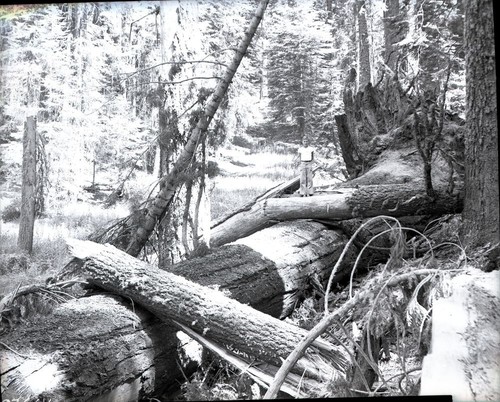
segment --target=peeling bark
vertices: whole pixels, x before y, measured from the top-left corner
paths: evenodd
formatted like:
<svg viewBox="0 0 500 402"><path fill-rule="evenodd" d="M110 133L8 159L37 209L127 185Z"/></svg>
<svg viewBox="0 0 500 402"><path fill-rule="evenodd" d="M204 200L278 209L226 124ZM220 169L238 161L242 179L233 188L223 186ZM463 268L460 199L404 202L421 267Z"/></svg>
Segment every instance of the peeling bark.
<svg viewBox="0 0 500 402"><path fill-rule="evenodd" d="M160 322L136 303L130 305L130 299L102 295L82 298L60 305L53 314L18 327L15 331L0 337L0 341L22 354L31 355L27 360L2 346L1 374L6 397L13 398L44 395L57 401L105 400L111 396L125 400L136 400L138 396L161 392L160 386L170 386L181 375L176 361L180 357L174 327ZM175 274L184 276L198 283L230 293L232 298L277 317L288 315L310 285L311 277L321 281L327 278L347 238L317 222L301 221L283 223L230 245L214 250L211 254L165 268ZM172 300L169 305L183 316L185 325L191 325L190 307L201 295L184 293L182 288L180 297L186 298L185 304ZM219 338L228 339L227 325L234 329L233 337L241 337L240 342L247 343L247 330L224 320L219 323ZM273 328L262 322L264 330L256 339L252 329L249 336L255 338L254 347L264 352L271 350L262 338L273 338ZM36 371L42 366L46 368L43 387L37 383ZM218 310L207 306L207 323ZM123 275L131 281L138 278L128 271ZM75 274L81 274L80 263L74 266ZM161 282L153 280L156 287L164 288ZM218 306L218 300L215 296L210 300Z"/></svg>
<svg viewBox="0 0 500 402"><path fill-rule="evenodd" d="M343 188L330 194L303 198L297 197L268 199L255 203L252 208L239 214L232 216L212 229L210 247L216 247L239 239L282 221L301 219L316 219L341 220L387 215L397 217L412 215L438 215L461 212L463 205L462 193L449 194L443 189L437 190L435 198L428 197L423 189L416 188L412 185L373 185L354 188Z"/></svg>

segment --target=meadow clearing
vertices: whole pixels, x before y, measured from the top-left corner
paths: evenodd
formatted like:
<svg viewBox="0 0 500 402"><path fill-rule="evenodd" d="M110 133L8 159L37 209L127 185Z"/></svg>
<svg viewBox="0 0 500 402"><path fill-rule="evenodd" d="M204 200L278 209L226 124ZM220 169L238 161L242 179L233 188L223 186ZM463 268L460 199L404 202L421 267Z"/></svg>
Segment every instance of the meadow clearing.
<svg viewBox="0 0 500 402"><path fill-rule="evenodd" d="M61 269L68 261L70 257L66 245L66 239L71 238L83 239L113 221L127 216L131 210L131 200L124 200L106 209L103 204L86 199L74 202L62 202L51 206L44 216L35 220L33 253L29 255L20 254L17 247L18 219L0 219L0 296L15 290L20 285L42 283ZM219 150L216 158L220 172L217 176L209 181L208 187L211 203L211 219L220 218L234 209L244 205L268 189L297 175L299 167L294 154L278 153L272 151L254 152L238 147ZM0 198L0 216L5 217L7 212L20 202L15 193L4 193L10 196ZM142 196L146 198L151 191L151 183L145 185L144 177L140 176L130 181L127 187L139 189Z"/></svg>

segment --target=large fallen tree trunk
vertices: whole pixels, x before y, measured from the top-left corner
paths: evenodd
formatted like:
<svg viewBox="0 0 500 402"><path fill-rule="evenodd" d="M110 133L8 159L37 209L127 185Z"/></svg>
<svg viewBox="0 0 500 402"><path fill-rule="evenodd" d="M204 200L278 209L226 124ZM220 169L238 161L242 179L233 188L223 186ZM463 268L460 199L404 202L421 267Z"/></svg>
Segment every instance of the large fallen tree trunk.
<svg viewBox="0 0 500 402"><path fill-rule="evenodd" d="M138 395L149 394L160 385L171 385L181 374L177 365L177 345L174 328L159 322L135 304L131 309L129 298L121 302L106 296L91 296L72 301L59 306L52 315L42 317L0 338L7 345L22 354L31 355L28 360L3 347L1 368L2 386L10 399L33 397L45 392L56 400L97 400L98 395L120 395L125 400L133 400ZM329 230L320 223L308 221L282 223L243 239L240 244L230 245L214 250L211 254L168 267L170 271L207 286L216 287L225 292L229 292L232 298L276 317L283 317L289 314L308 286L311 279L323 280L331 271L347 239L337 231ZM44 381L40 383L38 373L43 373ZM58 372L50 371L57 366Z"/></svg>
<svg viewBox="0 0 500 402"><path fill-rule="evenodd" d="M275 365L280 365L281 361L306 334L304 330L263 313L226 296L220 291L197 284L177 275L159 269L132 257L110 245L100 245L91 241L71 241L72 254L83 262L82 269L83 275L88 278L89 282L114 293L130 298L164 321L174 320L201 334L209 340L239 351L258 360ZM323 341L313 344L317 354L331 363L305 356L299 360L294 370L297 374L327 381L333 374L332 365L340 370L345 362L344 357L335 346Z"/></svg>
<svg viewBox="0 0 500 402"><path fill-rule="evenodd" d="M164 324L153 316L140 308L132 308L119 297L97 295L73 300L59 305L51 315L30 321L0 338L0 367L2 399L7 400L96 401L122 400L127 401L138 400L140 396L148 394L161 384L164 378L175 378L179 373L175 358L176 344L175 329Z"/></svg>
<svg viewBox="0 0 500 402"><path fill-rule="evenodd" d="M171 272L206 286L216 286L227 293L234 299L249 305L258 310L279 318L287 317L303 296L306 289L310 288L311 282L320 283L325 282L348 240L340 231L330 230L321 223L305 220L282 223L242 239L234 244L218 248L208 255L183 262L164 268ZM339 270L334 282L346 274L356 250L354 249L349 252Z"/></svg>
<svg viewBox="0 0 500 402"><path fill-rule="evenodd" d="M463 207L463 196L461 192L449 194L443 189L436 190L436 197L431 198L426 195L424 189L409 185L372 185L355 188L344 188L336 190L330 194L307 197L271 198L256 202L251 208L238 214L232 216L212 228L210 246L215 247L229 243L254 233L282 221L301 219L315 219L344 220L354 218L363 218L384 215L396 217L411 215L440 215L460 212Z"/></svg>

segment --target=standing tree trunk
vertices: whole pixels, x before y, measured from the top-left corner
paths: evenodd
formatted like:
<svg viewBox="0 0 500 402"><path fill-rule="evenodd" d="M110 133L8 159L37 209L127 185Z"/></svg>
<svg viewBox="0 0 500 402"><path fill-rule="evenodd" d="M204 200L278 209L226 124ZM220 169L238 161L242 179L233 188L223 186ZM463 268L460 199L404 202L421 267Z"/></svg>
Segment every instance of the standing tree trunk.
<svg viewBox="0 0 500 402"><path fill-rule="evenodd" d="M21 250L25 251L31 254L33 245L33 237L35 214L35 199L36 177L36 121L34 116L28 116L24 126L23 149L22 180L22 192L21 211L19 227L18 246Z"/></svg>
<svg viewBox="0 0 500 402"><path fill-rule="evenodd" d="M498 175L498 141L495 48L493 9L493 2L489 0L468 0L465 4L465 46L467 50L466 57L466 121L468 132L465 138L465 156L466 160L465 181L466 190L464 204L464 234L467 242L471 245L478 245L490 242L497 243L499 239L499 198Z"/></svg>
<svg viewBox="0 0 500 402"><path fill-rule="evenodd" d="M153 231L159 218L163 215L170 205L175 193L182 181L182 174L188 167L204 133L212 120L232 80L263 17L265 9L267 8L268 0L261 0L259 5L249 26L236 51L232 61L208 102L204 112L192 132L183 150L174 165L172 169L163 180L164 185L149 208L144 221L137 229L130 242L126 250L127 253L137 257Z"/></svg>
<svg viewBox="0 0 500 402"><path fill-rule="evenodd" d="M367 84L371 82L370 55L370 49L366 17L366 9L365 0L358 0L357 5L358 19L359 47L359 77L358 90L362 91Z"/></svg>
<svg viewBox="0 0 500 402"><path fill-rule="evenodd" d="M406 67L407 62L404 57L401 61L401 48L395 45L399 42L403 40L407 33L408 29L408 25L405 6L401 7L399 0L386 0L386 11L384 11L384 17L383 21L384 25L384 59L385 63L393 73L397 74L398 70L406 71Z"/></svg>

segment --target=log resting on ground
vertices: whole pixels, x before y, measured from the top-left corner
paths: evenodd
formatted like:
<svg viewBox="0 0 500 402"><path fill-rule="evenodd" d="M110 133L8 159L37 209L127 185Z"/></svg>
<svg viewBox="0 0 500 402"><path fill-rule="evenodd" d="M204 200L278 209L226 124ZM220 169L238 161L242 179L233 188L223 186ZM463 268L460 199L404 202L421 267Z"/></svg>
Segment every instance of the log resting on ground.
<svg viewBox="0 0 500 402"><path fill-rule="evenodd" d="M284 222L239 240L233 244L223 246L203 257L199 257L164 268L171 272L206 286L215 286L226 292L234 299L249 305L258 310L279 318L287 317L303 296L306 289L310 288L311 282L320 283L325 282L348 240L340 231L330 230L323 224L311 221L301 220L302 221ZM347 273L350 266L349 262L354 260L356 249L352 248L344 259L334 279L334 283Z"/></svg>
<svg viewBox="0 0 500 402"><path fill-rule="evenodd" d="M0 372L1 376L2 398L8 400L97 401L122 400L138 400L140 396L153 392L155 386L162 383L164 378L177 375L178 369L175 360L170 357L176 350L175 328L166 325L141 308L132 308L119 297L108 295L95 295L73 300L59 305L51 315L31 320L0 338L1 344Z"/></svg>
<svg viewBox="0 0 500 402"><path fill-rule="evenodd" d="M211 288L197 284L177 275L159 269L136 259L110 245L100 245L95 243L73 240L71 246L73 255L83 262L82 271L89 281L99 287L132 299L165 322L177 321L202 335L212 341L244 353L260 361L279 366L296 345L308 333L300 328L272 317L226 296L221 292ZM293 369L296 374L303 375L305 379L310 378L326 381L334 375L333 367L342 371L346 362L344 356L337 347L324 341L320 340L312 345L317 358L307 355L302 357Z"/></svg>
<svg viewBox="0 0 500 402"><path fill-rule="evenodd" d="M113 395L132 400L139 395L151 395L155 387L160 392L159 385L171 385L181 374L178 367L176 329L160 321L136 304L131 306L130 300L111 296L96 295L61 304L52 314L27 323L0 337L0 341L22 354L31 355L28 360L0 345L1 352L2 393L12 399L40 396L43 392L54 400L74 401L103 400ZM276 317L286 317L305 291L311 277L323 279L329 274L347 240L340 232L329 230L320 223L308 221L283 222L246 238L240 242L213 250L211 254L168 267L170 271L206 286L219 287L222 291L229 292L233 298ZM43 372L43 382L39 380Z"/></svg>
<svg viewBox="0 0 500 402"><path fill-rule="evenodd" d="M238 214L232 216L212 228L210 246L217 247L252 234L281 221L300 219L317 219L340 220L371 217L381 215L397 217L412 215L440 215L460 212L463 207L463 192L449 194L442 188L436 190L436 197L432 198L427 196L424 188L418 188L413 185L371 185L354 188L340 188L329 194L306 197L272 198L258 201L249 209Z"/></svg>

